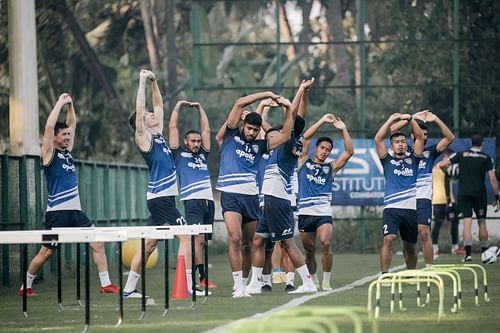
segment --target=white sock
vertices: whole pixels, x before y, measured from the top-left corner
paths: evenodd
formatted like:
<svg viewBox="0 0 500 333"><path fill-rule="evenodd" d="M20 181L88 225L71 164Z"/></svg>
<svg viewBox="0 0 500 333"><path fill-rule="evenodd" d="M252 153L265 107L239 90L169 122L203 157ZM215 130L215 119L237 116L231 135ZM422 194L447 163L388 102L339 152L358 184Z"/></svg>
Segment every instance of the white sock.
<svg viewBox="0 0 500 333"><path fill-rule="evenodd" d="M439 250L439 246L437 244L433 244L433 249L434 253L438 252Z"/></svg>
<svg viewBox="0 0 500 333"><path fill-rule="evenodd" d="M311 278L314 282L319 281L318 276L317 278L317 273L313 273L315 274L311 274Z"/></svg>
<svg viewBox="0 0 500 333"><path fill-rule="evenodd" d="M262 284L262 274L263 268L261 267L252 266L252 273L251 280L249 285L253 287L260 287Z"/></svg>
<svg viewBox="0 0 500 333"><path fill-rule="evenodd" d="M268 285L272 285L272 283L271 274L263 274L262 277L263 284Z"/></svg>
<svg viewBox="0 0 500 333"><path fill-rule="evenodd" d="M135 290L136 286L138 281L141 276L140 274L132 271L130 271L128 277L126 284L123 290L125 292L131 292Z"/></svg>
<svg viewBox="0 0 500 333"><path fill-rule="evenodd" d="M242 271L235 271L237 272L232 272L233 279L235 288L235 290L239 290L243 289L245 284L244 280L242 276Z"/></svg>
<svg viewBox="0 0 500 333"><path fill-rule="evenodd" d="M289 285L294 285L294 281L295 273L293 272L288 272L287 275L287 280L286 284Z"/></svg>
<svg viewBox="0 0 500 333"><path fill-rule="evenodd" d="M192 291L192 269L186 269L186 278L188 291Z"/></svg>
<svg viewBox="0 0 500 333"><path fill-rule="evenodd" d="M455 250L459 248L458 244L453 244L452 246L452 250Z"/></svg>
<svg viewBox="0 0 500 333"><path fill-rule="evenodd" d="M248 276L247 278L243 277L242 280L243 278L243 284L245 287L248 281Z"/></svg>
<svg viewBox="0 0 500 333"><path fill-rule="evenodd" d="M308 285L309 286L314 285L314 283L306 265L304 264L303 266L299 267L296 269L300 276L302 280L304 285Z"/></svg>
<svg viewBox="0 0 500 333"><path fill-rule="evenodd" d="M331 277L331 272L323 272L323 284L326 280L327 281L329 282Z"/></svg>
<svg viewBox="0 0 500 333"><path fill-rule="evenodd" d="M101 287L104 287L110 285L111 283L108 271L102 271L104 272L99 272L99 276Z"/></svg>
<svg viewBox="0 0 500 333"><path fill-rule="evenodd" d="M37 275L30 274L28 271L26 275L27 277L27 287L25 288L29 289L27 288L32 288L32 286L33 282ZM21 289L23 289L23 283L20 288Z"/></svg>
<svg viewBox="0 0 500 333"><path fill-rule="evenodd" d="M431 264L425 264L425 268L432 268L433 265Z"/></svg>

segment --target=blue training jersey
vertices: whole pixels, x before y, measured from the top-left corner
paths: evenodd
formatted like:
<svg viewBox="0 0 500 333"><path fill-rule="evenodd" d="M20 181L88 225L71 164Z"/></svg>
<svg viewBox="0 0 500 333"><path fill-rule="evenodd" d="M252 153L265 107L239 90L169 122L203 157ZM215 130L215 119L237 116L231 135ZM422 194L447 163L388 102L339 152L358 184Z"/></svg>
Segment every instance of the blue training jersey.
<svg viewBox="0 0 500 333"><path fill-rule="evenodd" d="M423 156L419 163L418 168L417 178L416 185L416 199L432 199L432 169L435 161L440 154L437 150L437 145L432 145L424 149Z"/></svg>
<svg viewBox="0 0 500 333"><path fill-rule="evenodd" d="M207 165L207 161L209 152L202 147L198 153L192 153L183 148L178 147L178 148L172 150L175 163L179 176L180 188L180 200L204 199L213 201L212 189Z"/></svg>
<svg viewBox="0 0 500 333"><path fill-rule="evenodd" d="M393 156L393 152L389 152L381 161L384 172L384 176L386 181L384 197L384 208L395 208L416 210L416 183L419 161L420 163L421 158L417 157L412 153L407 152L405 159L397 159Z"/></svg>
<svg viewBox="0 0 500 333"><path fill-rule="evenodd" d="M43 166L45 176L48 189L48 201L46 211L71 210L81 210L80 200L78 188L78 182L72 156L70 152L66 150L62 150L54 149L52 157L48 164Z"/></svg>
<svg viewBox="0 0 500 333"><path fill-rule="evenodd" d="M331 216L332 184L334 180L332 163L317 163L308 157L298 169L298 201L297 205L298 211L298 215L327 216Z"/></svg>
<svg viewBox="0 0 500 333"><path fill-rule="evenodd" d="M262 155L267 152L267 140L254 140L250 142L245 141L240 131L239 127L232 129L226 126L223 142L221 146L221 155L219 173L216 189L223 192L236 193L250 195L256 195L259 193L256 180L260 162Z"/></svg>
<svg viewBox="0 0 500 333"><path fill-rule="evenodd" d="M296 137L293 134L290 139L272 152L266 167L264 177L262 192L265 195L273 196L279 198L286 198L290 200L292 193L292 184L291 179L294 170L297 164L297 160L302 151L302 145L303 143L302 136Z"/></svg>
<svg viewBox="0 0 500 333"><path fill-rule="evenodd" d="M262 192L262 187L264 179L264 175L267 164L270 157L271 152L269 153L263 154L261 159L259 163L259 168L257 176L257 182L259 193L259 207L262 207L264 204L264 195Z"/></svg>
<svg viewBox="0 0 500 333"><path fill-rule="evenodd" d="M147 200L165 196L173 196L178 194L176 174L176 171L172 153L163 136L159 135L152 135L152 141L150 150L147 152L140 151L148 166L150 173L150 177L147 192Z"/></svg>

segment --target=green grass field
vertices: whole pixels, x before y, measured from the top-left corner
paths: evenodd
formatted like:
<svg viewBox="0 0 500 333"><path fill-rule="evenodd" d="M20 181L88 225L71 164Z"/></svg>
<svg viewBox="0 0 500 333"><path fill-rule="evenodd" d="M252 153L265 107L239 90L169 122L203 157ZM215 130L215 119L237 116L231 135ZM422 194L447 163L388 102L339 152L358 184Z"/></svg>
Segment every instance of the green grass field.
<svg viewBox="0 0 500 333"><path fill-rule="evenodd" d="M158 265L148 273L147 294L155 299L156 305L148 306L145 319L138 320L140 312L140 300L126 300L125 305L124 324L119 328L113 328L117 318L118 299L116 295L102 295L98 293L98 278L94 272L91 277L91 332L158 332L168 330L174 332L201 332L270 310L301 296L285 294L282 284L274 285L272 293L259 295L246 299L231 299L232 281L226 255L220 255L209 258L212 265L211 277L219 286L209 298L207 304L197 303L194 309L190 309L191 302L187 300L171 300L171 309L166 317L160 316L163 312L163 265ZM450 332L459 333L482 332L500 333L500 263L485 266L488 272L490 302L485 303L481 288L480 307L475 307L473 299L472 278L470 274L463 274L463 308L455 314L451 313L452 297L451 292L447 289L445 303L445 316L440 322L436 322L437 308L437 297L435 291L430 304L423 308L416 308L414 287L405 287L405 306L409 309L405 312L396 311L393 315L389 313L389 288L384 288L381 313L379 321L379 331L385 333L400 332L437 333ZM33 287L41 295L29 299L28 307L29 317L24 319L21 310L21 298L17 296L17 287L0 289L0 332L80 332L83 326L84 310L75 304L75 280L66 275L63 281L63 296L64 312L57 311L56 290L56 281L46 281ZM346 254L334 256L333 288L339 288L361 278L375 274L379 271L378 264L378 256L374 254ZM313 299L303 305L336 306L366 306L368 283L350 290L333 293ZM457 263L460 257L449 255L442 255L435 263ZM394 255L393 266L402 264L402 256ZM296 286L301 281L296 274ZM117 281L116 276L111 271L113 280ZM444 284L451 286L449 278ZM173 280L174 270L170 271Z"/></svg>

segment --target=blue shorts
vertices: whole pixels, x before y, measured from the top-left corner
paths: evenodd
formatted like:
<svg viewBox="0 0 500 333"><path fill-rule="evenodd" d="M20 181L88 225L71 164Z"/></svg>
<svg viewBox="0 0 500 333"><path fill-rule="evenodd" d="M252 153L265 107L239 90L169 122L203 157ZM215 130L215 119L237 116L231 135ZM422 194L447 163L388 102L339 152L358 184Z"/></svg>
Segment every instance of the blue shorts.
<svg viewBox="0 0 500 333"><path fill-rule="evenodd" d="M333 220L331 216L321 216L303 215L299 215L298 220L298 226L299 232L316 232L319 227L324 224L333 224Z"/></svg>
<svg viewBox="0 0 500 333"><path fill-rule="evenodd" d="M50 211L45 213L45 228L48 229L64 227L73 227L77 228L86 227L90 227L94 224L87 216L85 213L79 210L62 210L58 211ZM57 249L58 245L44 244L42 245L51 249Z"/></svg>
<svg viewBox="0 0 500 333"><path fill-rule="evenodd" d="M416 210L406 209L391 208L383 209L383 236L391 234L397 235L398 229L402 240L408 243L416 244L418 236L417 219L417 214Z"/></svg>
<svg viewBox="0 0 500 333"><path fill-rule="evenodd" d="M182 215L176 207L175 202L175 196L164 196L148 200L147 201L148 210L150 211L151 215L148 222L148 226L173 225L187 225L186 221Z"/></svg>
<svg viewBox="0 0 500 333"><path fill-rule="evenodd" d="M418 225L424 225L429 227L430 228L431 227L432 217L432 201L428 199L417 199L417 221Z"/></svg>
<svg viewBox="0 0 500 333"><path fill-rule="evenodd" d="M215 212L214 203L212 200L200 199L192 199L183 201L185 210L185 214L186 220L188 225L200 225L204 224L213 226L214 220L214 216ZM212 239L212 234L208 234L208 240Z"/></svg>
<svg viewBox="0 0 500 333"><path fill-rule="evenodd" d="M242 222L245 223L253 222L258 220L260 216L258 195L248 195L236 193L221 192L221 202L222 212L223 216L225 212L236 212L242 216Z"/></svg>
<svg viewBox="0 0 500 333"><path fill-rule="evenodd" d="M287 199L278 198L268 195L264 195L264 208L261 220L266 224L271 234L272 241L279 241L293 238L294 234L294 224L293 213L291 209L291 202Z"/></svg>
<svg viewBox="0 0 500 333"><path fill-rule="evenodd" d="M255 233L262 237L270 240L271 238L271 233L266 219L265 218L263 210L264 210L264 206L263 197L262 199L261 214L259 219L257 222L256 229Z"/></svg>

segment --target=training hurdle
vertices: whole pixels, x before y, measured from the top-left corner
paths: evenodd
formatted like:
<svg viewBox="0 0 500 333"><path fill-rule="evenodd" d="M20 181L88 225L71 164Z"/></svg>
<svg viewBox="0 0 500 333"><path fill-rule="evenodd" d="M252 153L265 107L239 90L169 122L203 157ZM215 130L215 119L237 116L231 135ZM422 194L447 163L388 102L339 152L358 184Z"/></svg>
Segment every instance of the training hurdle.
<svg viewBox="0 0 500 333"><path fill-rule="evenodd" d="M272 332L319 332L331 333L340 332L339 322L346 319L353 325L353 332L358 333L363 333L363 318L368 318L366 308L358 307L329 307L307 306L302 306L274 314L269 317L260 320L254 325L249 325L249 321L245 321L243 325L230 331L234 333L253 332L263 333ZM370 323L371 333L378 333L378 323L373 320Z"/></svg>
<svg viewBox="0 0 500 333"><path fill-rule="evenodd" d="M395 288L397 282L401 291L402 285L403 284L430 283L435 284L438 289L438 298L439 302L438 309L438 322L444 314L444 283L441 276L435 272L426 272L419 270L406 270L395 273L386 273L378 277L378 279L370 283L368 290L368 301L367 308L370 319L372 319L372 291L375 286L376 288L376 304L374 314L374 318L378 318L380 311L380 305L381 289L382 285L390 283L391 289L391 314L394 310ZM402 291L400 294L400 308L404 309L402 305Z"/></svg>
<svg viewBox="0 0 500 333"><path fill-rule="evenodd" d="M89 245L90 242L121 242L126 240L126 233L121 231L114 231L108 232L92 230L63 230L59 231L49 230L30 230L28 231L4 231L0 232L0 244L21 244L22 262L23 290L22 303L22 310L25 317L27 317L27 299L26 284L27 286L26 276L28 260L27 255L27 244L49 244L56 245L62 243L85 243L85 296L86 303L85 306L85 315L84 328L83 332L88 332L90 323L90 302L89 269L90 264Z"/></svg>
<svg viewBox="0 0 500 333"><path fill-rule="evenodd" d="M440 268L446 268L458 271L470 271L472 274L474 279L473 284L474 282L475 296L475 302L476 306L479 306L478 273L474 270L477 269L481 272L483 277L484 297L485 303L490 301L488 294L488 290L487 273L484 267L478 264L463 264L443 264L433 265L433 267Z"/></svg>
<svg viewBox="0 0 500 333"><path fill-rule="evenodd" d="M132 239L141 239L141 255L142 259L141 266L141 286L142 292L140 320L144 319L145 315L147 301L146 300L146 282L145 239L165 240L164 268L165 292L164 311L163 316L166 315L169 309L169 276L168 278L169 263L168 240L180 235L191 236L191 248L192 270L194 272L195 266L194 237L201 234L205 234L205 240L204 244L205 250L205 259L206 275L208 278L208 248L207 235L212 232L212 225L185 225L183 226L140 226L81 228L76 228L79 230L98 230L108 232L117 231L125 233L127 240ZM123 295L122 297L123 285L122 254L122 242L118 243L118 254L119 258L118 263L119 285L120 289L119 302L119 317L116 326L120 326L124 320L123 311ZM191 308L194 308L196 300L195 277L195 273L192 276L192 303ZM208 295L208 285L205 285L205 298L204 302L206 302ZM51 230L75 230L75 228L55 228ZM77 278L79 276L79 266L77 268ZM77 289L79 289L78 278L77 279Z"/></svg>

